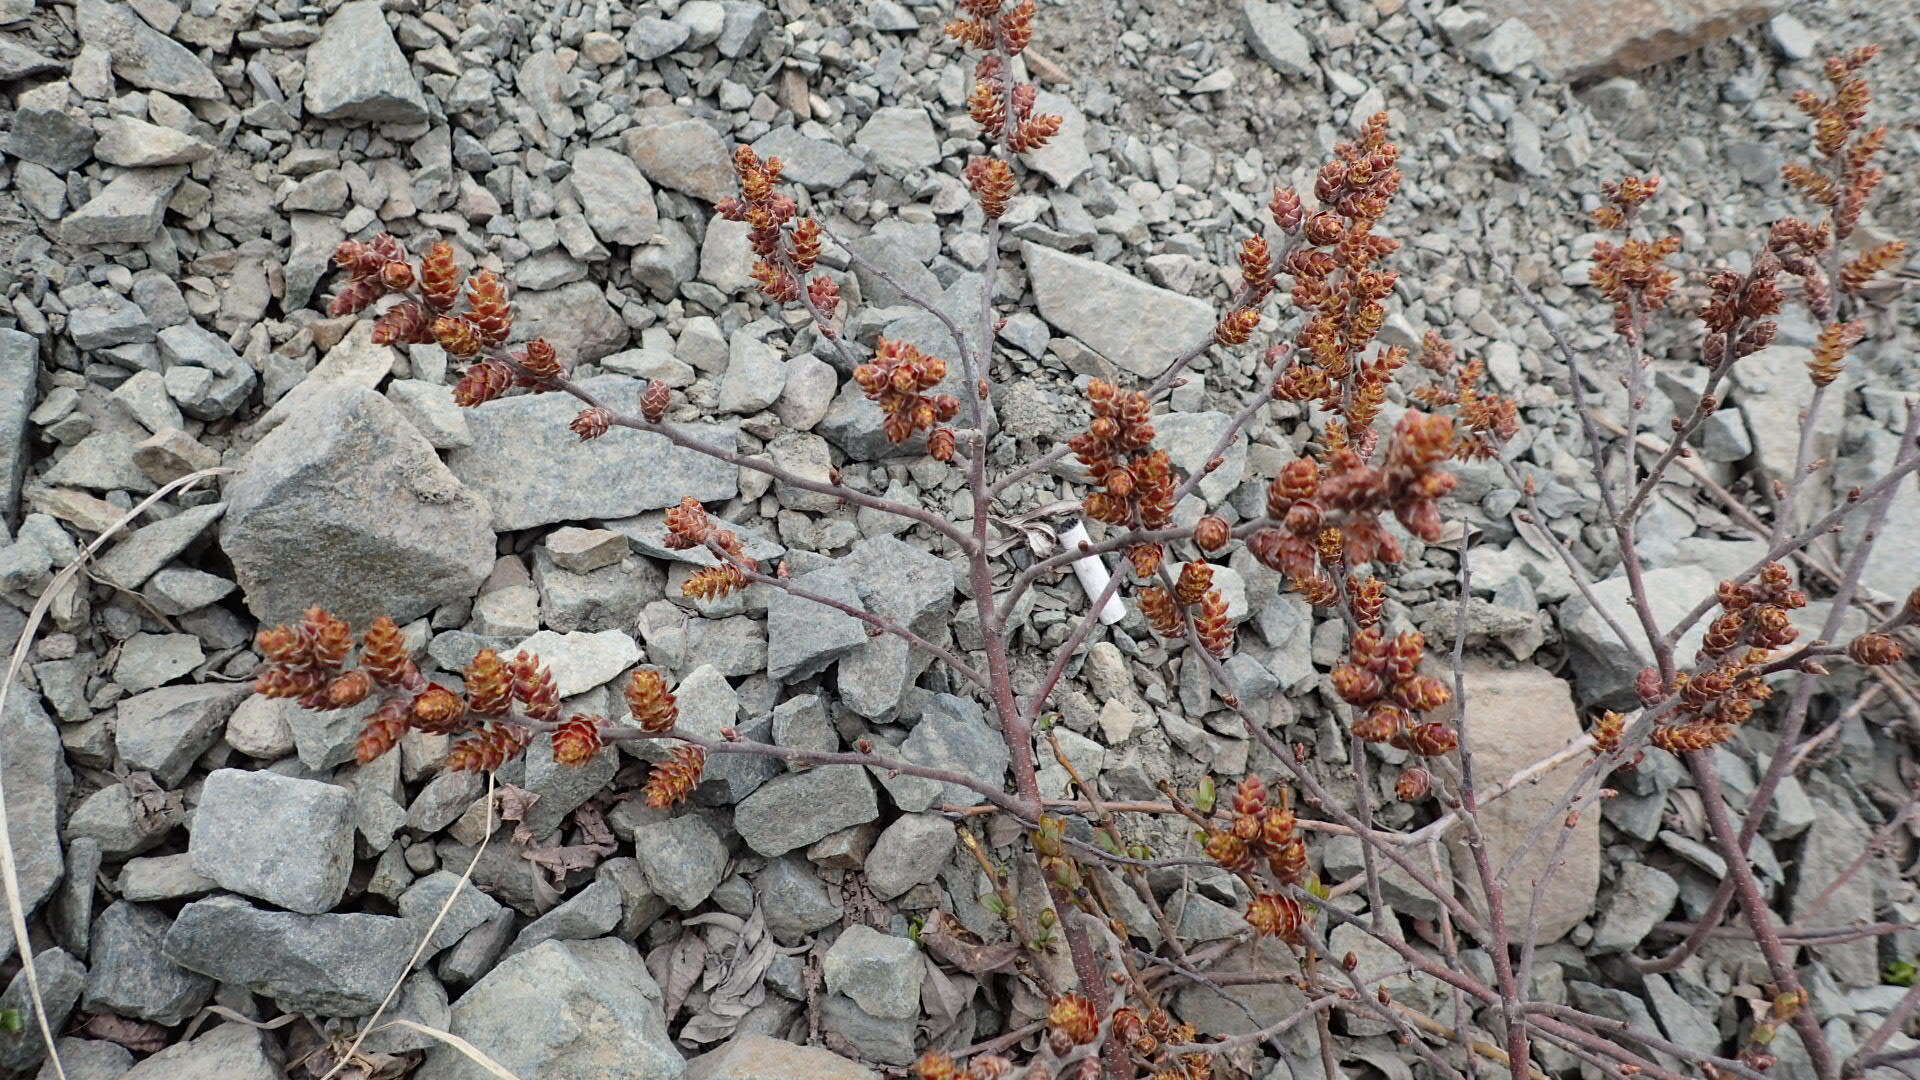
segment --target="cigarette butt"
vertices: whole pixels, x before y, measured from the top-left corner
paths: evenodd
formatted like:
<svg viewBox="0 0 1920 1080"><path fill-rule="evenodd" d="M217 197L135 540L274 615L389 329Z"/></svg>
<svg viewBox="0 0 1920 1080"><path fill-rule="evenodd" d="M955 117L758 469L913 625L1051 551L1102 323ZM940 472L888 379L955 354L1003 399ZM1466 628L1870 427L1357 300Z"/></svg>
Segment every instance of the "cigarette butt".
<svg viewBox="0 0 1920 1080"><path fill-rule="evenodd" d="M1074 571L1090 601L1095 600L1107 589L1111 576L1102 558L1096 555L1090 555L1076 560L1073 564ZM1083 523L1077 521L1062 534L1062 541L1068 550L1077 550L1080 545L1091 542ZM1110 625L1120 622L1125 616L1125 608L1117 594L1109 598L1099 615L1104 624Z"/></svg>

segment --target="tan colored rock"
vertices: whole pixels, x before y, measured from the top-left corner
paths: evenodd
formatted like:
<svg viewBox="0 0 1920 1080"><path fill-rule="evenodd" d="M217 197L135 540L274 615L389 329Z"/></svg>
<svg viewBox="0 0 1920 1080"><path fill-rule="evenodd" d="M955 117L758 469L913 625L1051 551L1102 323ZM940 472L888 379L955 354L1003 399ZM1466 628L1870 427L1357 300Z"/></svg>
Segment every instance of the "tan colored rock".
<svg viewBox="0 0 1920 1080"><path fill-rule="evenodd" d="M1598 806L1581 814L1551 875L1543 877L1564 829L1558 825L1544 830L1538 843L1526 847L1537 822L1550 813L1586 765L1584 757L1573 758L1530 785L1525 785L1483 807L1479 818L1494 872L1498 875L1517 853L1522 860L1507 876L1505 912L1507 930L1517 942L1524 936L1536 894L1539 906L1536 942L1555 941L1592 913L1596 904L1601 868ZM1465 679L1468 731L1474 758L1476 786L1484 792L1520 770L1557 751L1582 734L1568 684L1541 667L1502 668L1489 662L1469 662ZM1454 873L1480 909L1480 880L1461 828L1450 835Z"/></svg>
<svg viewBox="0 0 1920 1080"><path fill-rule="evenodd" d="M1777 0L1558 0L1549 4L1533 0L1488 0L1484 4L1496 25L1505 18L1518 18L1535 32L1545 49L1538 62L1551 73L1569 82L1582 82L1628 73L1681 56L1772 16L1779 7Z"/></svg>

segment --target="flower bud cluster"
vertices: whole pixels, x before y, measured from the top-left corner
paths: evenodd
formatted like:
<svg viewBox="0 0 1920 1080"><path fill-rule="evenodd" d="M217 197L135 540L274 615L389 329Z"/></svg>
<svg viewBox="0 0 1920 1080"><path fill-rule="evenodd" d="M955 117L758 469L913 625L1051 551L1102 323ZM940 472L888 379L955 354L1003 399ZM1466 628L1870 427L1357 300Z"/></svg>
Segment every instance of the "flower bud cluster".
<svg viewBox="0 0 1920 1080"><path fill-rule="evenodd" d="M948 370L943 359L928 355L909 343L882 338L878 341L872 360L855 368L854 379L867 398L879 406L884 415L883 431L890 442L900 445L922 431L937 436L936 426L951 420L958 412L959 400L951 394L929 393L945 379ZM942 460L950 460L953 448L951 432L937 440L946 451Z"/></svg>
<svg viewBox="0 0 1920 1080"><path fill-rule="evenodd" d="M1775 652L1794 642L1800 634L1790 621L1789 612L1807 605L1807 594L1794 587L1791 574L1783 564L1769 562L1749 584L1722 581L1715 592L1720 612L1707 627L1698 653L1700 666L1665 683L1653 671L1643 672L1636 686L1644 703L1652 706L1672 699L1672 710L1651 733L1653 745L1677 753L1708 749L1730 739L1737 728L1751 719L1757 706L1771 697L1772 687L1764 680L1762 668Z"/></svg>

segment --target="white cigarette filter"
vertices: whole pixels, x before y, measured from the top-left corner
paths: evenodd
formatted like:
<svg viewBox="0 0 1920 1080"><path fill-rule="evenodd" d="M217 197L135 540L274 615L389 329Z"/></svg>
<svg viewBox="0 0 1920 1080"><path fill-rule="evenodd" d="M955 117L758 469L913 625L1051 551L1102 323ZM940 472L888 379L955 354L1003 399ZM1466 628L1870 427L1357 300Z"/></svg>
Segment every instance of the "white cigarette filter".
<svg viewBox="0 0 1920 1080"><path fill-rule="evenodd" d="M1107 589L1111 576L1102 558L1096 555L1089 555L1076 560L1073 564L1074 572L1091 602L1096 599ZM1091 542L1083 522L1076 522L1060 536L1068 551L1078 550L1079 545ZM1101 622L1110 625L1120 622L1125 616L1124 605L1117 594L1110 597L1100 612Z"/></svg>

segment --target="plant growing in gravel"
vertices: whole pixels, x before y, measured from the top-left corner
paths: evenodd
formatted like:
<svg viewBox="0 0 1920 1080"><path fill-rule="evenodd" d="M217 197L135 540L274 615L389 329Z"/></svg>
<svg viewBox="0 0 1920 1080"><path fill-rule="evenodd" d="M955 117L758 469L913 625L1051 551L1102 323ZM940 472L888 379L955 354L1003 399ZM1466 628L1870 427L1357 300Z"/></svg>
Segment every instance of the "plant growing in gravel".
<svg viewBox="0 0 1920 1080"><path fill-rule="evenodd" d="M1020 187L1019 160L1058 132L1014 67L1032 32L1034 1L967 0L947 33L978 53L967 107L981 146L961 170L984 220L985 284L978 310L960 317L869 263L782 189L782 163L741 146L733 160L741 191L716 213L748 227L755 283L768 302L803 313L821 347L836 350L893 442L961 471L973 513L958 519L706 443L672 420L675 392L656 379L631 413L598 398L544 340L512 348L513 313L502 282L487 269L462 277L450 244L434 243L416 265L389 235L340 245L335 315L376 309L375 341L437 344L466 363L454 400L474 408L513 392L570 394L583 405L570 427L584 441L628 428L860 508L900 518L964 566L982 647L968 652L750 558L741 537L691 497L667 513L662 544L711 557L684 585L686 597L709 602L756 586L819 603L928 654L986 704L1006 745L1012 783L899 760L862 738L852 751L818 750L685 730L665 676L642 667L625 686L626 718L561 714L555 681L536 656L479 652L454 688L420 673L390 619L365 628L356 658L350 628L323 612L260 633L258 691L329 709L379 699L356 748L363 763L389 751L407 729L457 736L445 768L493 770L545 733L557 763L584 764L609 743L669 742L643 793L655 808L684 800L717 755L760 755L804 766L861 766L965 788L1028 838L997 853L970 830L976 813L950 806L1016 951L1008 977L1034 1006L1003 1036L953 1054L930 1049L913 1068L922 1080L1071 1076L1194 1080L1249 1066L1252 1053L1299 1028L1333 1077L1350 1028L1381 1024L1439 1076L1494 1067L1522 1080L1540 1075L1545 1050L1610 1076L1672 1076L1669 1058L1710 1077L1761 1077L1790 1026L1819 1080L1836 1080L1912 1054L1887 1046L1920 1007L1916 990L1850 1049L1829 1040L1796 958L1837 933L1784 921L1756 879L1747 849L1780 784L1803 754L1814 691L1835 667L1899 665L1920 595L1889 606L1859 585L1873 535L1895 491L1920 464L1920 414L1910 413L1893 467L1829 507L1815 505L1815 435L1848 351L1864 338L1860 292L1901 254L1898 244L1850 250L1886 130L1866 127L1868 47L1828 62L1829 93L1795 98L1815 126L1815 158L1784 173L1819 213L1776 223L1744 266L1707 274L1698 311L1657 220L1659 178L1628 177L1602 185L1592 281L1612 306L1624 416L1604 415L1595 358L1559 345L1627 590L1624 620L1592 590L1587 567L1548 529L1577 586L1641 664L1631 710L1601 712L1585 739L1508 777L1477 774L1463 660L1471 543L1448 509L1456 459L1497 462L1521 496L1520 521L1543 523L1535 487L1505 452L1520 430L1519 404L1488 389L1485 365L1430 333L1418 351L1379 343L1396 282L1389 222L1401 176L1386 114L1372 116L1321 165L1311 192L1274 189L1264 230L1241 240L1232 294L1204 339L1164 343L1165 371L1141 388L1088 379L1085 427L1070 440L997 476L989 465L1003 216ZM1766 967L1765 1002L1727 1045L1684 1045L1638 1025L1535 997L1538 910L1577 823L1650 748L1677 756L1694 777L1714 849L1728 868L1710 907L1666 954L1629 957L1646 974L1672 970L1716 934L1743 934L1758 946ZM1713 487L1768 550L1672 621L1646 581L1636 525L1715 411L1739 362L1767 347L1784 306L1803 304L1820 327L1797 463L1756 509ZM1269 771L1162 787L1161 801L1105 801L1063 749L1049 709L1115 596L1130 596L1169 651L1203 668ZM1345 717L1346 765L1250 712L1231 669L1235 612L1216 570L1238 546L1316 609L1341 650L1325 681ZM1260 391L1241 404L1200 467L1183 473L1157 439L1154 410L1202 363L1262 339ZM1073 460L1078 512L1101 533L1016 566L1003 559L999 512L1009 488ZM1312 417L1312 441L1265 482L1262 503L1244 514L1200 491L1242 431L1278 402ZM1255 964L1222 968L1223 950L1182 939L1151 875L1197 867L1233 877ZM941 322L950 356L897 340L853 341L840 281L821 262L828 244ZM1121 573L1093 572L1088 607L1040 671L1022 670L1011 653L1013 614L1033 587L1113 554ZM1552 854L1525 880L1490 855L1482 827L1488 805L1582 755L1587 763L1531 837ZM1175 990L1287 983L1305 1004L1235 1036L1195 1031L1170 1003ZM1462 594L1462 618L1444 657L1389 607L1389 586L1409 560L1453 570ZM1707 371L1696 405L1658 437L1642 422L1653 361L1690 356ZM1765 774L1738 807L1723 793L1713 750L1760 723L1776 736ZM1376 758L1406 762L1382 789L1417 807L1418 827L1390 830L1376 819ZM1309 837L1356 842L1364 867L1344 882L1321 878ZM1387 875L1410 881L1440 915L1404 927L1383 900ZM1184 818L1192 846L1155 851L1122 815ZM1451 1009L1420 1011L1386 985L1416 972L1444 991ZM1451 881L1435 853L1448 833L1462 833L1472 873ZM1333 933L1348 928L1396 959L1364 970ZM1038 777L1049 757L1071 778L1075 798L1044 798ZM1848 518L1866 523L1857 543L1832 550L1829 537ZM1811 633L1794 620L1817 598L1827 613ZM1460 962L1468 946L1490 957L1490 973ZM1849 612L1865 608L1868 628L1843 636ZM1045 900L1016 892L1029 873L1044 886Z"/></svg>

